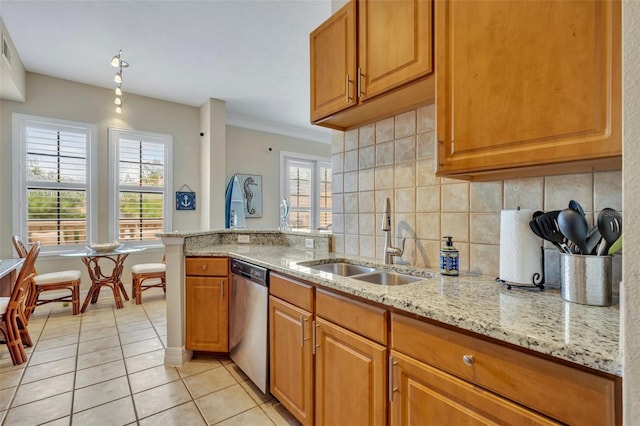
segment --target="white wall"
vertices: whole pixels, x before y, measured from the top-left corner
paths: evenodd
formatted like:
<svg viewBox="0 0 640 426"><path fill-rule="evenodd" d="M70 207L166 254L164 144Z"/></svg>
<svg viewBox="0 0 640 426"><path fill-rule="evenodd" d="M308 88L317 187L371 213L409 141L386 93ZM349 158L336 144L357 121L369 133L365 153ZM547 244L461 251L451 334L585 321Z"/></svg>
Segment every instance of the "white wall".
<svg viewBox="0 0 640 426"><path fill-rule="evenodd" d="M280 151L299 153L327 158L331 158L331 144L325 143L306 141L286 136L271 134L238 127L227 126L226 166L227 182L234 173L262 175L262 181L263 216L259 218L248 218L246 222L247 228L275 228L279 227L280 161Z"/></svg>
<svg viewBox="0 0 640 426"><path fill-rule="evenodd" d="M640 244L636 238L640 233L640 194L640 118L640 52L638 48L640 42L640 2L628 0L623 2L623 109L624 113L623 124L623 187L624 231L623 250L625 254L623 258L623 283L621 330L623 357L623 408L625 425L640 425L640 261Z"/></svg>

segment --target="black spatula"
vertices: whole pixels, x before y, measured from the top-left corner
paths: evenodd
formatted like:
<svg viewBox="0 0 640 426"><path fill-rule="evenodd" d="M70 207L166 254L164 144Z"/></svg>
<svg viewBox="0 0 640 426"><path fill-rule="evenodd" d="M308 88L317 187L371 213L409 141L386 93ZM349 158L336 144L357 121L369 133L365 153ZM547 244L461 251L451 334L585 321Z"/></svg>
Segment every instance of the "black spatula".
<svg viewBox="0 0 640 426"><path fill-rule="evenodd" d="M572 254L571 250L566 246L565 237L560 231L557 220L558 218L559 210L555 211L548 212L536 217L535 220L541 233L543 238L551 242L562 252Z"/></svg>

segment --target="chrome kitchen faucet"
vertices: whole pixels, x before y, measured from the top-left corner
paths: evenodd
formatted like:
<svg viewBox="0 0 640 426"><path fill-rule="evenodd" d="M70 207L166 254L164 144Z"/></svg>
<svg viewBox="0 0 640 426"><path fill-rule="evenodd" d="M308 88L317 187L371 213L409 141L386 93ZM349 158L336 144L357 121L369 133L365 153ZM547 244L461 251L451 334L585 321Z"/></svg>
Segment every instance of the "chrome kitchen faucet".
<svg viewBox="0 0 640 426"><path fill-rule="evenodd" d="M385 234L385 245L384 252L383 256L384 264L393 264L393 256L398 257L403 255L404 250L405 246L406 238L402 238L402 248L391 247L391 225L390 200L387 196L382 221L381 229Z"/></svg>

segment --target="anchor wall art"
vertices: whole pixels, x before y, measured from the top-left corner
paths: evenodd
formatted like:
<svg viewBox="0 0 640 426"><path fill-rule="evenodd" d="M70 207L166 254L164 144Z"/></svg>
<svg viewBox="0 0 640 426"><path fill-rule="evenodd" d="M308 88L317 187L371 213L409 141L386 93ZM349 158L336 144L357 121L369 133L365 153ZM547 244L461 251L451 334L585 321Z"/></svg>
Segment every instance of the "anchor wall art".
<svg viewBox="0 0 640 426"><path fill-rule="evenodd" d="M245 214L246 218L255 218L262 217L262 177L259 175L236 174L243 192L245 207Z"/></svg>
<svg viewBox="0 0 640 426"><path fill-rule="evenodd" d="M196 194L188 185L184 184L176 193L176 210L196 210ZM188 191L184 190L188 188Z"/></svg>

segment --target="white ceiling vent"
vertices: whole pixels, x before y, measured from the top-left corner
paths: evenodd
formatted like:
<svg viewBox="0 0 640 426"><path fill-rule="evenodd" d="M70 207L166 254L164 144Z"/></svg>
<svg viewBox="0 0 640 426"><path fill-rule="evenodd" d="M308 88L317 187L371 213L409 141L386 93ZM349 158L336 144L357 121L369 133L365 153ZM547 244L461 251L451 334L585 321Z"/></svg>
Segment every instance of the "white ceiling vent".
<svg viewBox="0 0 640 426"><path fill-rule="evenodd" d="M11 67L11 59L12 57L11 53L10 46L5 37L3 33L2 35L2 55L5 60L6 61L8 66Z"/></svg>

